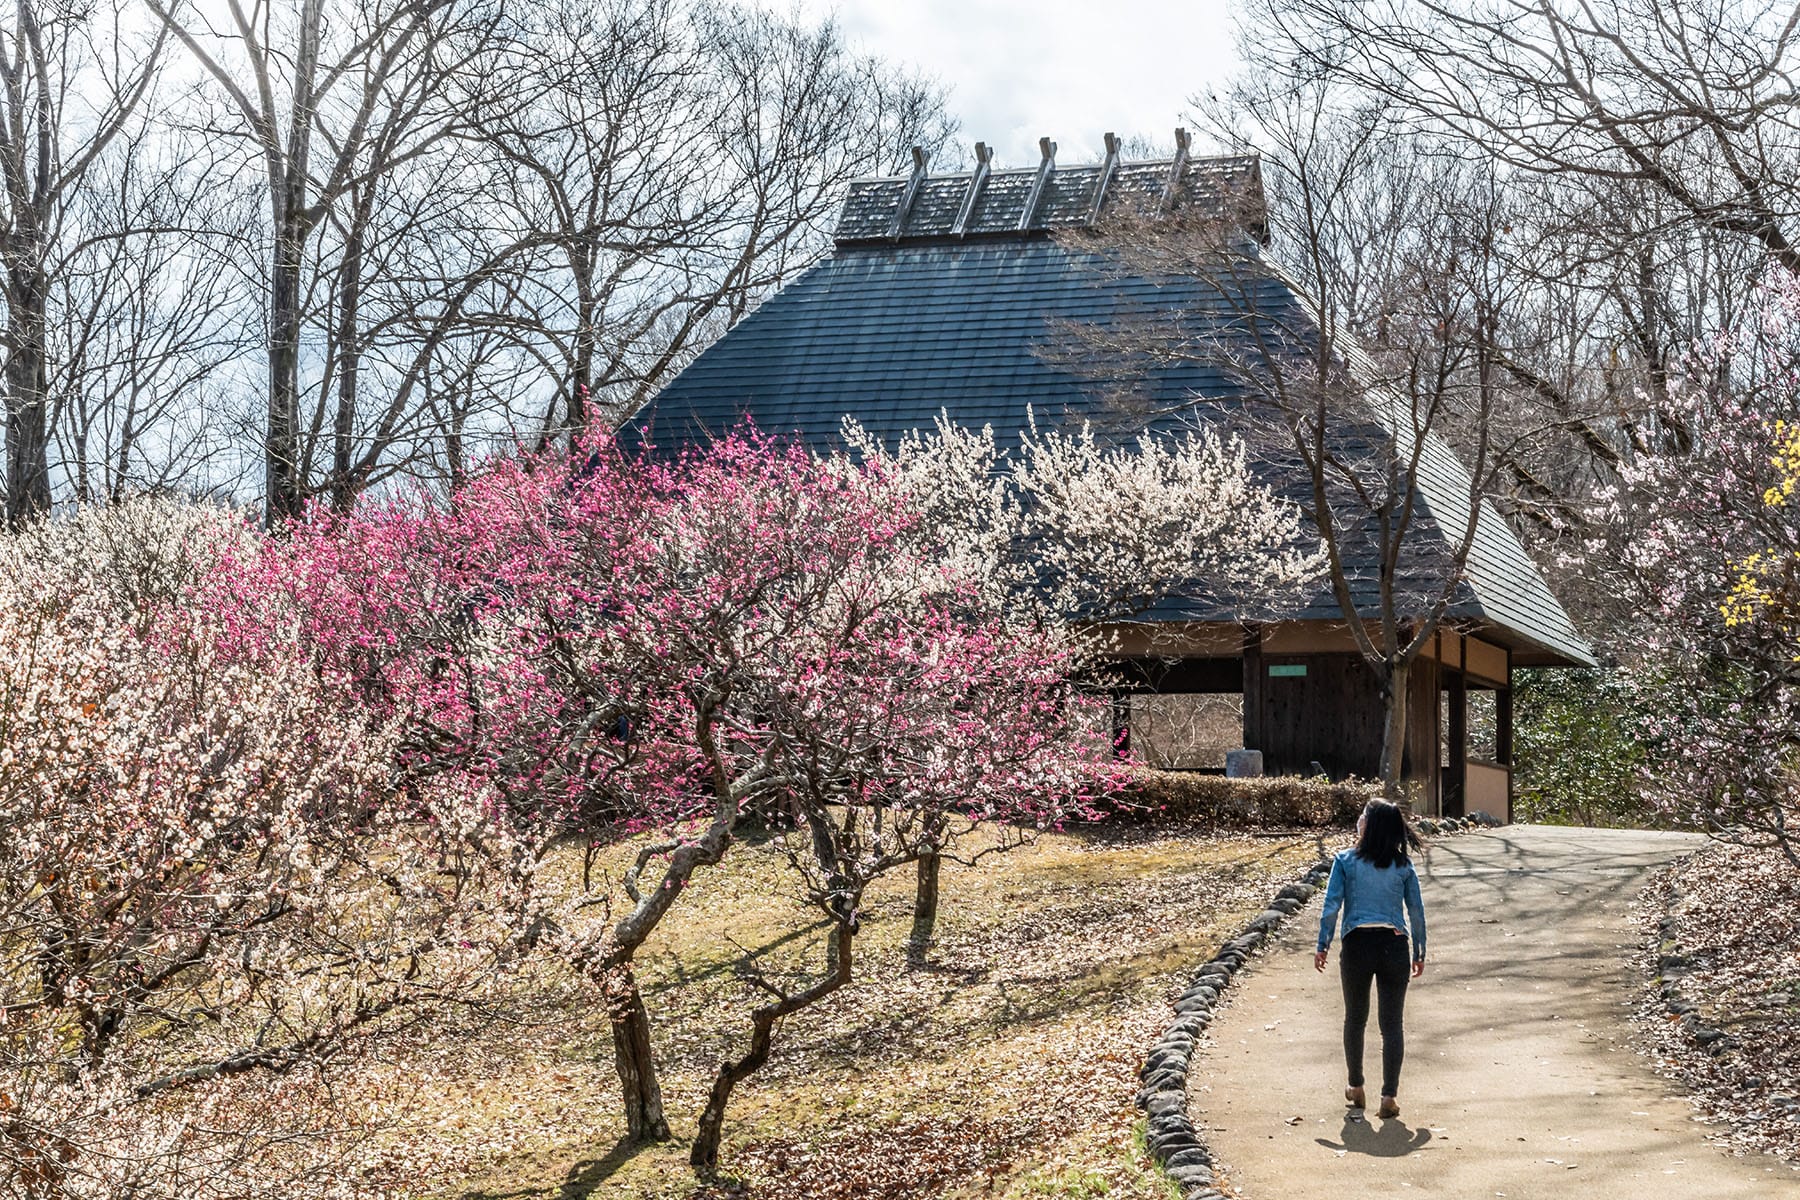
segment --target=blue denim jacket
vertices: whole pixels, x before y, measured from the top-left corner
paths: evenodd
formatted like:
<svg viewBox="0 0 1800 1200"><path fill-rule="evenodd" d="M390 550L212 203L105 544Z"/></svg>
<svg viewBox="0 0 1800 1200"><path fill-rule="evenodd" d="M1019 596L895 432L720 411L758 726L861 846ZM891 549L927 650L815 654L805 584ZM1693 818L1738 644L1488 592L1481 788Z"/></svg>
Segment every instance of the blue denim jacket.
<svg viewBox="0 0 1800 1200"><path fill-rule="evenodd" d="M1345 933L1364 925L1386 925L1402 931L1410 924L1413 960L1421 962L1425 958L1426 932L1420 886L1413 866L1397 864L1383 869L1357 856L1353 848L1336 854L1325 895L1317 949L1324 952L1332 941L1340 909L1344 910L1342 926Z"/></svg>

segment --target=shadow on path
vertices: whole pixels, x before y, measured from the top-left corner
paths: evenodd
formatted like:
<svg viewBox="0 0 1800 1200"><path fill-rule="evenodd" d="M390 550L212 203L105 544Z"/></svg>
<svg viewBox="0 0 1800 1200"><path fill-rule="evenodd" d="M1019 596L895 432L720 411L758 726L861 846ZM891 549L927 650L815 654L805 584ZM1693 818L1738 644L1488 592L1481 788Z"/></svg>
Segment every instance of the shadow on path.
<svg viewBox="0 0 1800 1200"><path fill-rule="evenodd" d="M1348 1110L1345 1116L1339 1143L1325 1138L1315 1139L1318 1144L1333 1150L1378 1157L1390 1158L1406 1156L1425 1146L1433 1137L1427 1128L1411 1129L1398 1119L1383 1120L1377 1127L1355 1110Z"/></svg>

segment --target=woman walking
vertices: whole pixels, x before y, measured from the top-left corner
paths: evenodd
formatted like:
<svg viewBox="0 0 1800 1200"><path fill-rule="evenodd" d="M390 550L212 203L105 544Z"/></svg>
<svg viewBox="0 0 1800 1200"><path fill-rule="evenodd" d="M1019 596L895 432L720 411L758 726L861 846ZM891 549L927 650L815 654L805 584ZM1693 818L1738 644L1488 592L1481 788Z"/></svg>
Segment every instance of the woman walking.
<svg viewBox="0 0 1800 1200"><path fill-rule="evenodd" d="M1382 1085L1379 1117L1398 1117L1397 1091L1404 1051L1403 1008L1409 977L1423 975L1426 949L1426 930L1419 882L1407 852L1419 844L1398 806L1376 799L1368 804L1358 821L1356 845L1336 855L1326 892L1315 959L1315 968L1323 972L1341 908L1344 917L1340 973L1345 1006L1344 1047L1349 1079L1344 1098L1354 1107L1365 1108L1363 1053L1371 979L1375 983L1378 1000L1378 1022L1382 1040ZM1406 930L1411 927L1410 957Z"/></svg>

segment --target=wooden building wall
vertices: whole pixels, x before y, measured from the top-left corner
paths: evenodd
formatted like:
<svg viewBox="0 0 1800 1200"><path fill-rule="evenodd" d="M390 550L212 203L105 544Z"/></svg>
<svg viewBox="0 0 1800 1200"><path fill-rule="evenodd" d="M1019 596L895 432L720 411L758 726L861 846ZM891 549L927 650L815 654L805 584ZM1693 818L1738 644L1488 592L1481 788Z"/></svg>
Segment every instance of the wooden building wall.
<svg viewBox="0 0 1800 1200"><path fill-rule="evenodd" d="M1426 811L1437 811L1441 787L1440 770L1440 665L1436 659L1422 655L1414 662L1409 674L1408 733L1402 768L1403 777L1424 783Z"/></svg>
<svg viewBox="0 0 1800 1200"><path fill-rule="evenodd" d="M1386 709L1377 675L1357 653L1271 654L1264 652L1259 670L1246 663L1245 744L1262 750L1267 774L1309 774L1316 762L1335 780L1351 775L1366 779L1379 778ZM1427 794L1435 796L1439 782L1438 708L1440 680L1437 661L1423 657L1414 664L1409 677L1409 729L1403 760L1403 774L1426 783Z"/></svg>
<svg viewBox="0 0 1800 1200"><path fill-rule="evenodd" d="M1182 692L1242 691L1244 702L1244 745L1263 751L1265 772L1272 775L1310 774L1318 764L1333 778L1378 779L1385 713L1378 676L1353 648L1347 630L1321 625L1292 624L1247 632L1237 648L1210 632L1192 656L1166 657L1145 654L1125 660L1133 691ZM1409 680L1409 719L1402 775L1421 784L1420 810L1427 813L1463 811L1466 798L1494 812L1496 795L1510 794L1510 771L1466 759L1466 688L1470 683L1502 688L1500 764L1510 761L1510 657L1503 648L1446 631L1431 650L1414 661ZM1440 747L1441 720L1448 715L1451 746ZM1481 772L1479 796L1468 796L1475 768Z"/></svg>
<svg viewBox="0 0 1800 1200"><path fill-rule="evenodd" d="M1261 695L1253 701L1247 694L1245 744L1263 750L1265 771L1270 774L1308 774L1317 761L1333 779L1353 774L1367 779L1378 774L1384 710L1377 678L1359 655L1335 654L1264 655L1258 678ZM1251 703L1257 704L1257 715L1252 718Z"/></svg>

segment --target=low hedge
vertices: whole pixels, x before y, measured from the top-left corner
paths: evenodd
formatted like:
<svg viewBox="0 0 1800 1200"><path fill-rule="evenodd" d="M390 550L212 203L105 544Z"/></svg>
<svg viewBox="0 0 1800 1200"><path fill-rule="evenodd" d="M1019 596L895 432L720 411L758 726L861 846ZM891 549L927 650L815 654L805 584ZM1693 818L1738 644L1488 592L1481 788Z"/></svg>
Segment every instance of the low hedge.
<svg viewBox="0 0 1800 1200"><path fill-rule="evenodd" d="M1129 784L1112 802L1113 815L1127 819L1196 821L1219 825L1333 826L1354 824L1367 802L1380 795L1380 785L1358 780L1333 783L1319 778L1291 777L1227 778L1219 775L1137 767Z"/></svg>

